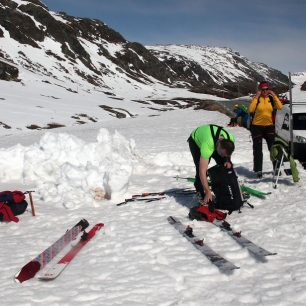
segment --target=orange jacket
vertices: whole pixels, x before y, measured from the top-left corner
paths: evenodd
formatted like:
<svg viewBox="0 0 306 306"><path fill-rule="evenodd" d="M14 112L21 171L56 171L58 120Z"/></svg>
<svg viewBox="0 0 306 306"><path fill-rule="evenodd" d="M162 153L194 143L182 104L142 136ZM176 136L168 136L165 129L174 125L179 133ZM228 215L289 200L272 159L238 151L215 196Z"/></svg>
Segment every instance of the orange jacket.
<svg viewBox="0 0 306 306"><path fill-rule="evenodd" d="M274 124L272 119L273 107L268 96L265 97L261 96L258 98L255 96L251 101L251 102L248 109L249 113L254 113L255 109L256 109L255 115L252 122L253 125L269 126ZM273 96L274 104L274 109L282 109L283 105L277 96ZM259 98L259 102L258 105L257 105L258 100Z"/></svg>

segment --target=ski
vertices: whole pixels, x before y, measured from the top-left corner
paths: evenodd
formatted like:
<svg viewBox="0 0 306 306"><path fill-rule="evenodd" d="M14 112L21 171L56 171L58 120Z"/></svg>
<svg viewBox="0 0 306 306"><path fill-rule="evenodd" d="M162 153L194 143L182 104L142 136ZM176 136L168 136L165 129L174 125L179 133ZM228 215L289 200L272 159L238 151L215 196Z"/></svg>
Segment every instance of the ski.
<svg viewBox="0 0 306 306"><path fill-rule="evenodd" d="M137 202L139 201L148 203L149 202L156 201L167 198L164 196L158 196L160 197L144 198L137 198L137 197L125 199L123 202L116 204L116 206L121 206L127 204L131 202Z"/></svg>
<svg viewBox="0 0 306 306"><path fill-rule="evenodd" d="M21 283L25 281L34 277L38 271L42 269L56 256L73 240L79 235L79 233L89 226L89 224L86 219L82 219L74 226L55 242L45 250L36 257L29 262L24 266L22 268L15 276L15 281Z"/></svg>
<svg viewBox="0 0 306 306"><path fill-rule="evenodd" d="M73 259L80 251L95 235L95 234L105 225L101 223L97 223L87 234L84 230L84 232L80 239L78 243L69 250L58 262L38 276L39 280L52 280L58 277Z"/></svg>
<svg viewBox="0 0 306 306"><path fill-rule="evenodd" d="M233 273L233 269L234 270L239 268L216 252L206 244L203 241L193 234L193 229L189 226L186 227L182 222L173 216L169 216L167 219L170 224L173 225L176 230L191 243L197 249L204 255L223 273L228 275Z"/></svg>
<svg viewBox="0 0 306 306"><path fill-rule="evenodd" d="M270 256L278 254L268 251L254 243L245 237L241 235L241 232L236 232L232 229L230 224L228 222L220 220L216 220L212 222L212 223L226 233L235 240L238 244L244 248L248 249L249 252L251 256L262 262L266 262L266 256Z"/></svg>
<svg viewBox="0 0 306 306"><path fill-rule="evenodd" d="M160 192L145 192L140 194L136 194L132 195L132 198L136 198L152 196L160 196L177 194L180 195L180 194L185 195L194 194L197 192L193 189L187 188L173 188L175 189L171 189Z"/></svg>
<svg viewBox="0 0 306 306"><path fill-rule="evenodd" d="M272 193L270 192L263 192L253 188L246 186L243 184L241 186L240 184L241 191L260 198L263 198L268 195Z"/></svg>

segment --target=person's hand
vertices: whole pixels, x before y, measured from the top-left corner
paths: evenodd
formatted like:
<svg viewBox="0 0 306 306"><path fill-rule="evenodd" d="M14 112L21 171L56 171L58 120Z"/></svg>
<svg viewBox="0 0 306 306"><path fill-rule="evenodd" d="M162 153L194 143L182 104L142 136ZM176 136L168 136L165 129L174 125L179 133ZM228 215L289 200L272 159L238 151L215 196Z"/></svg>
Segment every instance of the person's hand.
<svg viewBox="0 0 306 306"><path fill-rule="evenodd" d="M209 191L205 191L205 196L203 200L203 201L199 204L204 205L208 204L208 202L212 201L212 194L210 190Z"/></svg>
<svg viewBox="0 0 306 306"><path fill-rule="evenodd" d="M269 90L268 93L269 95L276 96L276 94L271 90Z"/></svg>
<svg viewBox="0 0 306 306"><path fill-rule="evenodd" d="M224 167L228 169L230 169L232 167L232 163L229 161L228 161L224 163Z"/></svg>
<svg viewBox="0 0 306 306"><path fill-rule="evenodd" d="M259 98L261 94L261 91L259 89L256 93L256 97Z"/></svg>

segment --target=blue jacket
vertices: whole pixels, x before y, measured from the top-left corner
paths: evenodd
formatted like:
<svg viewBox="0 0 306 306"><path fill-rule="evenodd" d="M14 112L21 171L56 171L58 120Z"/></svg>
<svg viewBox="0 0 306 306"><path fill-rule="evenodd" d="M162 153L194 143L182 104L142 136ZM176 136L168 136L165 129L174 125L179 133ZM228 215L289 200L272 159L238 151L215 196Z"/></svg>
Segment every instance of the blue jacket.
<svg viewBox="0 0 306 306"><path fill-rule="evenodd" d="M239 109L235 109L234 111L236 115L236 118L242 117L242 125L243 127L247 127L248 120L249 116L249 114L241 109L237 108Z"/></svg>

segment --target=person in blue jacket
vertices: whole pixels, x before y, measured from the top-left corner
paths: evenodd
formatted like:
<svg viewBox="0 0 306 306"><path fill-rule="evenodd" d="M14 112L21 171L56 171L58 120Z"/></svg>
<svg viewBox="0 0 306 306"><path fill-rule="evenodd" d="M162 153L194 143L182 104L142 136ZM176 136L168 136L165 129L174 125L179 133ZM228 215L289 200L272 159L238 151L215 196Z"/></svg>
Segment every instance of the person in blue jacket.
<svg viewBox="0 0 306 306"><path fill-rule="evenodd" d="M227 125L230 126L234 126L239 125L247 129L249 116L248 111L246 106L242 104L240 105L236 104L238 105L235 105L234 110L233 110L236 116L233 118L231 118L230 123Z"/></svg>

